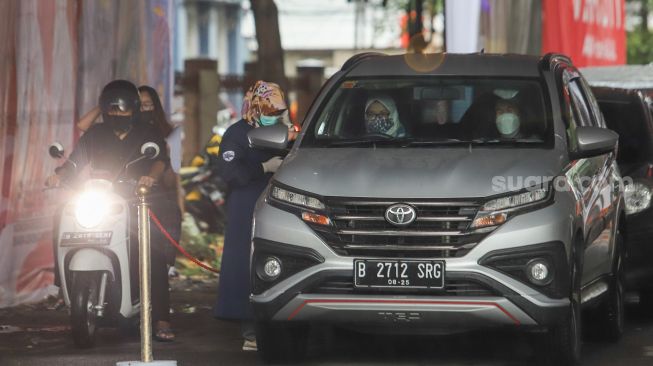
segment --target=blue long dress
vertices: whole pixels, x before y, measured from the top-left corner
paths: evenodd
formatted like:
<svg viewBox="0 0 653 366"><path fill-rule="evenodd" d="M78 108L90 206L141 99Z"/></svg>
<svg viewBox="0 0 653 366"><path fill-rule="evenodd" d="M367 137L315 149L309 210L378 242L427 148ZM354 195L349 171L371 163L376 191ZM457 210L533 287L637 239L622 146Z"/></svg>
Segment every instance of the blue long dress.
<svg viewBox="0 0 653 366"><path fill-rule="evenodd" d="M217 303L214 310L214 316L221 319L240 320L251 320L252 316L249 302L250 288L250 274L249 265L251 245L251 231L254 207L257 200L265 188L272 174L265 174L261 164L275 155L269 152L249 147L247 132L254 128L243 119L228 128L223 136L220 146L220 158L217 165L218 173L225 181L229 188L229 194L226 201L227 217L227 225L225 231L224 248L219 282Z"/></svg>

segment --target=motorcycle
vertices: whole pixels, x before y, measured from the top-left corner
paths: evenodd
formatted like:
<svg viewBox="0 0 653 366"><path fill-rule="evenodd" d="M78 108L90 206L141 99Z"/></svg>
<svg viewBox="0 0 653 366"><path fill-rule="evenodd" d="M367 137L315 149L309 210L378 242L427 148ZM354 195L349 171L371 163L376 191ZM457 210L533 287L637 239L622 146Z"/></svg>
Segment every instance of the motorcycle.
<svg viewBox="0 0 653 366"><path fill-rule="evenodd" d="M138 280L138 232L133 213L136 208L136 200L127 200L116 192L134 192L138 184L134 181L99 179L89 179L84 184L80 192L69 202L65 204L56 219L54 232L55 254L64 302L69 309L73 340L77 347L86 348L94 346L98 326L117 324L125 327L132 327L138 323L140 308ZM141 156L125 165L125 169L132 164L144 159L154 159L159 153L159 147L150 141L141 146ZM55 143L50 146L49 153L55 159L65 158L62 144ZM75 162L65 159L76 166Z"/></svg>
<svg viewBox="0 0 653 366"><path fill-rule="evenodd" d="M222 181L209 166L202 166L200 167L184 167L180 173L182 187L186 193L184 199L186 211L192 215L196 222L199 228L205 232L216 233L220 234L224 232L226 216L225 209L225 186Z"/></svg>
<svg viewBox="0 0 653 366"><path fill-rule="evenodd" d="M216 164L219 157L219 146L222 138L214 127L213 134L201 152L192 159L190 166L180 168L181 184L185 192L184 203L186 211L192 215L201 231L220 234L224 232L226 216L225 209L226 186L216 173Z"/></svg>

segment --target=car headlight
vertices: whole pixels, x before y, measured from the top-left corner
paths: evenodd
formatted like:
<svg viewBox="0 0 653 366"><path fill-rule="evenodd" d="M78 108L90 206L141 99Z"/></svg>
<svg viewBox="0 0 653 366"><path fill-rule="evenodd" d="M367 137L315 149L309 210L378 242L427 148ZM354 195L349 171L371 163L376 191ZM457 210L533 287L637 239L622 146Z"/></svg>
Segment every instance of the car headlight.
<svg viewBox="0 0 653 366"><path fill-rule="evenodd" d="M550 188L547 186L542 188L530 189L525 192L499 198L493 199L485 203L479 210L471 226L472 228L477 229L485 227L497 226L503 224L508 218L512 214L520 210L545 201L549 198Z"/></svg>
<svg viewBox="0 0 653 366"><path fill-rule="evenodd" d="M74 213L76 220L80 226L89 229L97 226L106 218L110 211L110 200L108 195L105 191L89 190L80 194L76 200Z"/></svg>
<svg viewBox="0 0 653 366"><path fill-rule="evenodd" d="M652 193L650 188L646 185L642 183L634 182L636 183L630 184L625 186L624 190L625 206L626 214L629 215L635 214L643 211L649 208L651 204Z"/></svg>
<svg viewBox="0 0 653 366"><path fill-rule="evenodd" d="M273 186L270 193L271 197L281 202L302 207L310 208L312 209L321 210L325 208L325 205L319 199L309 196L278 187L279 186Z"/></svg>

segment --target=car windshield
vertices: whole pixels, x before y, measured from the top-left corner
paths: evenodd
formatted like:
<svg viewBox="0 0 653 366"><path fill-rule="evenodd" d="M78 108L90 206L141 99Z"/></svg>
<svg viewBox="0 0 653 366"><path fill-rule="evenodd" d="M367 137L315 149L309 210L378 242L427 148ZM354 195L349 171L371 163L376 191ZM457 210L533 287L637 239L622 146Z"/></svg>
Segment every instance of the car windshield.
<svg viewBox="0 0 653 366"><path fill-rule="evenodd" d="M550 141L553 136L548 108L543 91L542 82L538 79L506 79L486 78L423 77L403 79L392 78L382 79L370 78L344 80L331 95L309 127L301 146L324 147L348 146L353 147L415 147L464 144L472 144L502 146L540 146Z"/></svg>

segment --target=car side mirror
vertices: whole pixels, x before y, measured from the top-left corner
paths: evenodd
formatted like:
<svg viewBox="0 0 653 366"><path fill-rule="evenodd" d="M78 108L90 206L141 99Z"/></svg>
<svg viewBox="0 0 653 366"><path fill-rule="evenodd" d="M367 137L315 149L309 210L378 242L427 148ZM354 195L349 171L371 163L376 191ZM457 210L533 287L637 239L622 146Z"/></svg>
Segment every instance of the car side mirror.
<svg viewBox="0 0 653 366"><path fill-rule="evenodd" d="M49 154L52 158L59 159L64 157L64 149L62 144L58 142L53 142L49 147Z"/></svg>
<svg viewBox="0 0 653 366"><path fill-rule="evenodd" d="M288 127L283 124L278 124L271 126L264 126L253 129L248 132L248 139L251 147L265 149L282 150L286 149L288 145Z"/></svg>
<svg viewBox="0 0 653 366"><path fill-rule="evenodd" d="M141 147L141 153L144 157L148 159L152 159L156 158L159 154L160 153L160 149L158 145L152 142L145 142Z"/></svg>
<svg viewBox="0 0 653 366"><path fill-rule="evenodd" d="M576 128L577 151L572 154L572 159L588 158L612 152L616 150L618 142L619 136L617 133L611 130L603 128L590 126Z"/></svg>

